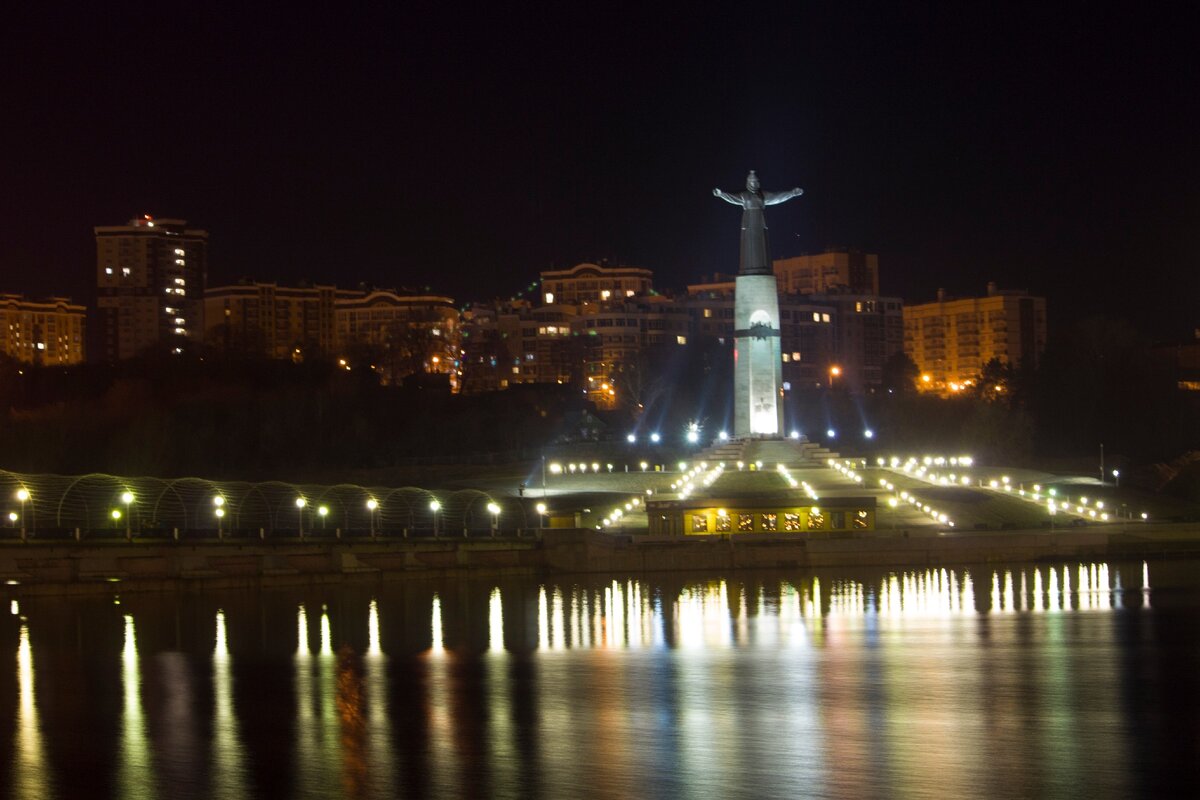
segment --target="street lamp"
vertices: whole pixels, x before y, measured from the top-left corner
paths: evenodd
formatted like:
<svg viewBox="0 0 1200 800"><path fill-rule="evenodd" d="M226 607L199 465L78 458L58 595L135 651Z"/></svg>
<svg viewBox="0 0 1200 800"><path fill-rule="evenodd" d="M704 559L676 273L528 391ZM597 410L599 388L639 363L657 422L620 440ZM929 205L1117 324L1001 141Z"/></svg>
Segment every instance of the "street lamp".
<svg viewBox="0 0 1200 800"><path fill-rule="evenodd" d="M225 514L225 510L222 506L218 505L214 512L218 522L218 539L222 538L222 521Z"/></svg>
<svg viewBox="0 0 1200 800"><path fill-rule="evenodd" d="M888 498L887 503L891 510L891 518L893 531L896 527L896 509L898 505L898 501L895 496Z"/></svg>
<svg viewBox="0 0 1200 800"><path fill-rule="evenodd" d="M1115 484L1119 488L1119 481L1120 473L1118 469L1113 469L1111 473L1114 478Z"/></svg>
<svg viewBox="0 0 1200 800"><path fill-rule="evenodd" d="M545 503L537 503L535 508L539 516L539 528L545 528L545 519L547 512L547 507Z"/></svg>
<svg viewBox="0 0 1200 800"><path fill-rule="evenodd" d="M366 503L366 506L369 512L369 522L370 534L373 538L375 535L375 513L378 508L378 501L374 498L369 498Z"/></svg>
<svg viewBox="0 0 1200 800"><path fill-rule="evenodd" d="M830 384L831 391L834 387L835 378L841 374L841 370L839 366L834 365L829 368Z"/></svg>
<svg viewBox="0 0 1200 800"><path fill-rule="evenodd" d="M487 509L492 515L492 536L495 537L498 526L498 519L501 509L494 501L487 504Z"/></svg>
<svg viewBox="0 0 1200 800"><path fill-rule="evenodd" d="M26 528L25 503L29 500L31 495L25 487L20 487L16 493L16 498L21 505L20 522L21 520L21 534L23 540L25 538Z"/></svg>
<svg viewBox="0 0 1200 800"><path fill-rule="evenodd" d="M126 535L127 539L131 539L131 519L130 508L135 498L134 494L127 490L121 494L121 501L125 504Z"/></svg>
<svg viewBox="0 0 1200 800"><path fill-rule="evenodd" d="M433 531L435 539L438 535L438 512L441 507L441 503L435 499L430 502L429 507L433 515Z"/></svg>
<svg viewBox="0 0 1200 800"><path fill-rule="evenodd" d="M307 504L306 498L301 497L297 497L295 501L295 505L298 511L298 525L299 537L303 539L303 511Z"/></svg>
<svg viewBox="0 0 1200 800"><path fill-rule="evenodd" d="M322 530L325 526L325 519L329 512L328 506L322 505L318 507L318 514L321 520Z"/></svg>

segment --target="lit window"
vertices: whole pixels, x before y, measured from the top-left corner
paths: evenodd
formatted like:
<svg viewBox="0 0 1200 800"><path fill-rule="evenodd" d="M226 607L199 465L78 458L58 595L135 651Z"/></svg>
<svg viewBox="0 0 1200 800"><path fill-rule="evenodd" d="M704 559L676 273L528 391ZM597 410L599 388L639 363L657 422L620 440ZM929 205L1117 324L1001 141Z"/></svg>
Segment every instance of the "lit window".
<svg viewBox="0 0 1200 800"><path fill-rule="evenodd" d="M703 314L704 318L712 318L712 309L708 308L703 309Z"/></svg>
<svg viewBox="0 0 1200 800"><path fill-rule="evenodd" d="M113 269L110 267L106 267L105 270L105 274L111 276L113 273Z"/></svg>
<svg viewBox="0 0 1200 800"><path fill-rule="evenodd" d="M825 323L829 323L830 321L830 316L828 313L825 313L821 314L821 321Z"/></svg>
<svg viewBox="0 0 1200 800"><path fill-rule="evenodd" d="M858 510L852 521L853 528L858 529L866 529L868 526L868 512L865 510Z"/></svg>
<svg viewBox="0 0 1200 800"><path fill-rule="evenodd" d="M752 514L738 514L738 530L741 532L751 532L754 530Z"/></svg>
<svg viewBox="0 0 1200 800"><path fill-rule="evenodd" d="M823 529L825 525L825 517L817 510L809 511L808 518L808 530L816 530Z"/></svg>
<svg viewBox="0 0 1200 800"><path fill-rule="evenodd" d="M857 301L859 302L856 302L856 313L862 313L863 309L863 304L861 301Z"/></svg>
<svg viewBox="0 0 1200 800"><path fill-rule="evenodd" d="M512 367L512 373L515 374L519 374L520 372L520 367L516 366Z"/></svg>
<svg viewBox="0 0 1200 800"><path fill-rule="evenodd" d="M707 532L708 528L708 521L706 516L702 515L692 515L692 532Z"/></svg>
<svg viewBox="0 0 1200 800"><path fill-rule="evenodd" d="M782 359L783 363L788 363L790 362L790 358L789 354L785 353L783 354L782 355Z"/></svg>
<svg viewBox="0 0 1200 800"><path fill-rule="evenodd" d="M765 513L761 515L761 522L762 530L767 531L777 531L777 514L773 513Z"/></svg>
<svg viewBox="0 0 1200 800"><path fill-rule="evenodd" d="M719 514L716 519L716 532L730 532L732 522L731 517L727 514L723 515Z"/></svg>
<svg viewBox="0 0 1200 800"><path fill-rule="evenodd" d="M121 271L123 276L127 277L131 275L131 269L127 267L123 267Z"/></svg>
<svg viewBox="0 0 1200 800"><path fill-rule="evenodd" d="M608 300L612 293L608 290L601 290L601 300Z"/></svg>
<svg viewBox="0 0 1200 800"><path fill-rule="evenodd" d="M677 338L677 344L682 345L687 345L687 336L680 335L675 338Z"/></svg>
<svg viewBox="0 0 1200 800"><path fill-rule="evenodd" d="M801 361L801 353L798 351L794 351L792 354L792 361Z"/></svg>
<svg viewBox="0 0 1200 800"><path fill-rule="evenodd" d="M182 256L186 254L184 250L179 248L175 248L174 250L174 254L178 256Z"/></svg>
<svg viewBox="0 0 1200 800"><path fill-rule="evenodd" d="M546 292L544 296L545 301L546 305L554 303L554 294L551 292Z"/></svg>
<svg viewBox="0 0 1200 800"><path fill-rule="evenodd" d="M813 321L816 322L820 322L820 316L819 312L813 312Z"/></svg>
<svg viewBox="0 0 1200 800"><path fill-rule="evenodd" d="M784 513L784 530L793 532L801 530L799 515L796 513Z"/></svg>
<svg viewBox="0 0 1200 800"><path fill-rule="evenodd" d="M635 293L633 290L626 290L626 297L633 297Z"/></svg>

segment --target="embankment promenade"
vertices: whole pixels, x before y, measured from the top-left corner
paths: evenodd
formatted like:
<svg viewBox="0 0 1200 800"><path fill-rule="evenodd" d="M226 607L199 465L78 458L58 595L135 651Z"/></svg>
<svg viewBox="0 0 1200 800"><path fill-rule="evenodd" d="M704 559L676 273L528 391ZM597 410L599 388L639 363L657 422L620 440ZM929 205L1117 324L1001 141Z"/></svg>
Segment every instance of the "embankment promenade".
<svg viewBox="0 0 1200 800"><path fill-rule="evenodd" d="M119 591L170 591L397 580L421 576L570 574L595 572L630 573L694 570L724 572L753 569L797 569L839 567L904 568L1020 562L1088 561L1200 557L1200 525L1189 523L1093 527L1077 530L958 533L874 531L869 534L812 537L756 536L651 538L644 535L615 535L585 530L548 530L523 537L452 539L243 540L174 542L109 540L89 542L0 542L0 578L11 595L80 594Z"/></svg>

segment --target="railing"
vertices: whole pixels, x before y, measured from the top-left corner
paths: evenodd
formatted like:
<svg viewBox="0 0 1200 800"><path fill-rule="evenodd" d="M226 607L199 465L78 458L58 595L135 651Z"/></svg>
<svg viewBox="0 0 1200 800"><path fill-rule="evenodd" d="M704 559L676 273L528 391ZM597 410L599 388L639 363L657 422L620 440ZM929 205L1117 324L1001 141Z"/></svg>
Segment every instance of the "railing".
<svg viewBox="0 0 1200 800"><path fill-rule="evenodd" d="M256 483L185 478L126 477L100 473L78 476L22 474L0 470L0 541L31 538L227 538L390 536L486 536L530 530L541 523L529 500L490 494L477 490L435 491L415 486L395 487L300 484L273 481Z"/></svg>

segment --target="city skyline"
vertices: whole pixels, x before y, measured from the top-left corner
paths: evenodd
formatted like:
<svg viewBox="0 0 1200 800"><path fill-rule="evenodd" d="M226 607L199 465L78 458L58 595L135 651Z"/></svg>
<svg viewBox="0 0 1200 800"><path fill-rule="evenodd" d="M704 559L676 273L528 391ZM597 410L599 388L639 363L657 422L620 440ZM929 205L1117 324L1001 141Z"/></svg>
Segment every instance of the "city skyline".
<svg viewBox="0 0 1200 800"><path fill-rule="evenodd" d="M213 233L209 277L214 286L240 278L418 287L469 300L512 295L542 270L602 259L654 270L659 285L681 287L713 272L735 272L738 243L710 189L739 184L753 168L771 185L802 186L806 196L771 216L771 255L778 259L840 245L880 254L881 293L922 303L942 287L954 294L976 294L990 280L1046 296L1057 320L1102 313L1129 318L1151 336L1180 337L1196 324L1195 213L1200 205L1200 161L1188 143L1199 104L1184 79L1194 60L1182 27L1147 10L1103 11L1074 5L1017 16L979 10L942 15L885 11L807 10L729 20L563 12L559 16L447 19L432 11L399 19L384 12L325 21L302 12L287 22L247 9L235 21L203 16L16 19L5 37L22 68L8 91L12 124L0 136L12 158L3 170L13 206L0 223L4 291L68 294L91 303L92 226L118 224L141 213L184 218Z"/></svg>

